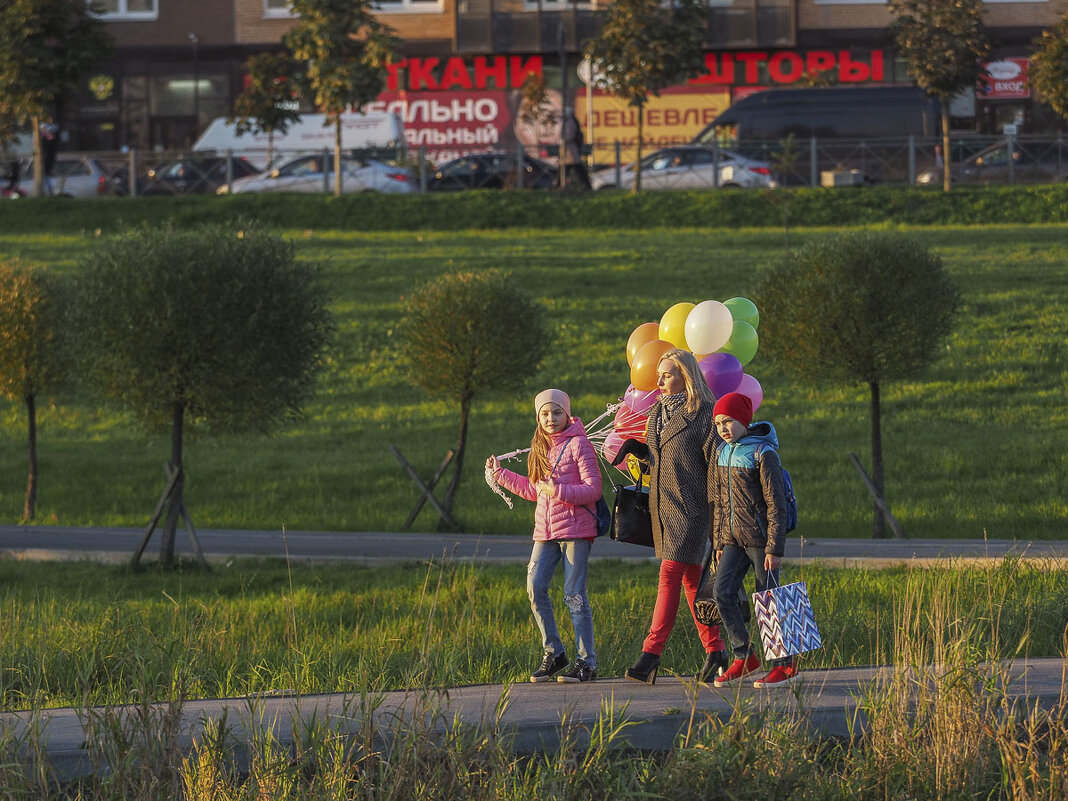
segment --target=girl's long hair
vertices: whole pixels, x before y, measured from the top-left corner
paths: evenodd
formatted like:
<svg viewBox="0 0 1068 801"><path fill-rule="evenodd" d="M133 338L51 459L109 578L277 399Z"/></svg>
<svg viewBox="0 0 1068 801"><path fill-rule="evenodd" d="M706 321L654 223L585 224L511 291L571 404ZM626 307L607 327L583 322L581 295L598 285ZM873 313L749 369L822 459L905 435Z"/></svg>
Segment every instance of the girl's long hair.
<svg viewBox="0 0 1068 801"><path fill-rule="evenodd" d="M691 352L681 348L675 348L662 355L661 360L670 360L678 366L685 383L685 400L684 407L687 412L695 412L703 402L714 403L714 397L705 380L698 365L696 357Z"/></svg>
<svg viewBox="0 0 1068 801"><path fill-rule="evenodd" d="M527 461L527 477L532 484L548 477L550 469L549 460L549 451L551 444L549 435L536 423L535 431L532 439Z"/></svg>

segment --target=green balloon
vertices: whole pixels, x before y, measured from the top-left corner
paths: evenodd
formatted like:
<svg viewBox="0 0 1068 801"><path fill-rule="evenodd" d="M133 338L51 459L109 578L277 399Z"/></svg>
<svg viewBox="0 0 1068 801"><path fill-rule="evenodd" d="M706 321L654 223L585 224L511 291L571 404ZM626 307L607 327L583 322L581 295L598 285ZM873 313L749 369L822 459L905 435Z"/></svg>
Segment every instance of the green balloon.
<svg viewBox="0 0 1068 801"><path fill-rule="evenodd" d="M748 364L754 357L758 348L758 335L756 330L750 323L740 320L735 320L731 335L727 342L718 352L725 352L733 355L740 361L743 366Z"/></svg>
<svg viewBox="0 0 1068 801"><path fill-rule="evenodd" d="M724 302L724 305L729 309L734 320L739 321L744 321L756 329L759 323L759 312L756 306L749 299L742 297L735 297Z"/></svg>

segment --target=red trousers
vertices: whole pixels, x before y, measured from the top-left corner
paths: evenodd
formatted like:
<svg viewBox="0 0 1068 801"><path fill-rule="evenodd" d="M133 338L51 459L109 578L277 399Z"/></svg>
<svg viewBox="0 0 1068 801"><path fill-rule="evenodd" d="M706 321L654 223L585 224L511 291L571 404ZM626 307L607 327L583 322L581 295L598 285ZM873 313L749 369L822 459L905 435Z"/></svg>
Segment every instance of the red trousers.
<svg viewBox="0 0 1068 801"><path fill-rule="evenodd" d="M657 597L650 629L642 647L642 651L661 655L674 625L678 612L681 590L684 589L692 616L694 612L694 600L702 575L702 566L666 560L662 560L660 567ZM694 620L706 654L725 649L725 645L719 634L719 626L708 626L699 622L694 615Z"/></svg>

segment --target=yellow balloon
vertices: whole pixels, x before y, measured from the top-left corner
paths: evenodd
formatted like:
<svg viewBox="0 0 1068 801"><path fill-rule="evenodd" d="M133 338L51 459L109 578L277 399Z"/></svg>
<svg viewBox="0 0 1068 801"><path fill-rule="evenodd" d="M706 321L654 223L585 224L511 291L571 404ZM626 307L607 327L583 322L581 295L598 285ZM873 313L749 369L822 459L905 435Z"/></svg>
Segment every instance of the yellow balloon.
<svg viewBox="0 0 1068 801"><path fill-rule="evenodd" d="M662 317L659 324L659 339L668 342L677 347L689 350L686 340L685 331L686 321L695 304L690 302L680 302L669 308Z"/></svg>
<svg viewBox="0 0 1068 801"><path fill-rule="evenodd" d="M636 487L640 485L647 488L649 485L649 474L643 471L641 464L637 458L631 454L626 457L626 463L627 469L630 475L635 482Z"/></svg>

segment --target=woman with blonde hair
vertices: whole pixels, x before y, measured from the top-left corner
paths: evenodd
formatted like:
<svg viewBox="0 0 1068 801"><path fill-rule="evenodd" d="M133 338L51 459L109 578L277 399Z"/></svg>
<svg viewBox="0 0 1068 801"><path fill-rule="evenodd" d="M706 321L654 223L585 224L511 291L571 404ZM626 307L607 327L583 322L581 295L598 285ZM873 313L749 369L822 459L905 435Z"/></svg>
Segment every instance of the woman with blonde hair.
<svg viewBox="0 0 1068 801"><path fill-rule="evenodd" d="M695 597L702 575L702 567L709 546L710 516L708 489L709 464L718 441L713 414L714 399L691 352L677 348L666 353L659 362L657 384L661 394L649 413L645 447L632 440L622 446L617 462L631 452L648 466L650 478L650 507L655 553L661 560L657 596L650 628L637 663L626 671L626 678L654 684L660 664L661 656L674 625L683 589L693 615ZM707 626L693 617L707 657L697 678L710 682L729 664L718 626Z"/></svg>

